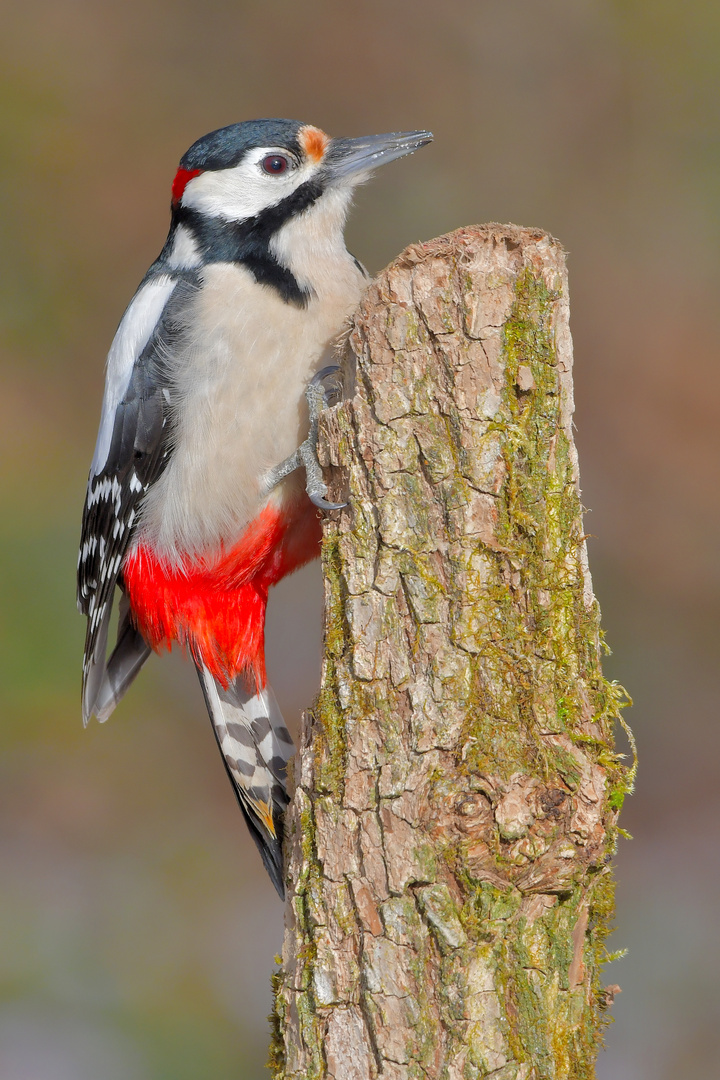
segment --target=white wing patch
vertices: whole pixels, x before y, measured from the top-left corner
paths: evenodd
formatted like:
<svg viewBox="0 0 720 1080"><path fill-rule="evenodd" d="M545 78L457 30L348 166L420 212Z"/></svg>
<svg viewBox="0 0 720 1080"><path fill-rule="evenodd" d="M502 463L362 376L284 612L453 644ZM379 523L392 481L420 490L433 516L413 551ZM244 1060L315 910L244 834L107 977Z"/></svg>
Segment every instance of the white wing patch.
<svg viewBox="0 0 720 1080"><path fill-rule="evenodd" d="M127 389L135 362L149 340L176 285L176 281L167 275L160 275L142 286L129 305L120 323L108 355L105 390L99 431L91 468L91 477L101 472L107 461L110 448L116 411Z"/></svg>

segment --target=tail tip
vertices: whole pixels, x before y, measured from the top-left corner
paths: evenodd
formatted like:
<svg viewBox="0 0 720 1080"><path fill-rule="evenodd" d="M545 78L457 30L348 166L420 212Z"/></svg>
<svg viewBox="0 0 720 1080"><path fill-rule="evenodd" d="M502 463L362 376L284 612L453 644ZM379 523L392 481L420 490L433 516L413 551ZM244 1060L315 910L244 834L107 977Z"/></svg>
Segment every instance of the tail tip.
<svg viewBox="0 0 720 1080"><path fill-rule="evenodd" d="M274 841L270 842L266 840L260 848L260 853L265 868L280 899L285 901L284 864L281 843Z"/></svg>

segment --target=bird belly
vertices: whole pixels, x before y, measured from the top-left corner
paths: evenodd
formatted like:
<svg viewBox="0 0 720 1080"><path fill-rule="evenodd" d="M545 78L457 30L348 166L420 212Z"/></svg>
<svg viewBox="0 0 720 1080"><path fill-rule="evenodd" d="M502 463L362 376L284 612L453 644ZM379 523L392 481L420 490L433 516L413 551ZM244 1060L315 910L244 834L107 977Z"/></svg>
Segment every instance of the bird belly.
<svg viewBox="0 0 720 1080"><path fill-rule="evenodd" d="M313 374L325 363L333 343L358 301L363 282L358 274L339 275L332 289L310 299L305 309L284 302L271 288L258 285L247 269L231 264L215 264L207 267L182 334L182 345L169 360L171 378L172 450L167 467L144 499L137 539L169 562L188 556L206 557L235 543L269 500L261 484L268 470L290 456L307 434L308 418L304 390ZM275 492L274 502L297 501L302 489L302 479L293 475Z"/></svg>
<svg viewBox="0 0 720 1080"><path fill-rule="evenodd" d="M268 590L277 581L318 554L321 530L318 515L305 495L294 507L280 508L271 502L254 519L234 546L216 553L212 559L187 559L171 564L159 557L151 547L136 543L124 563L123 577L135 624L146 642L158 652L177 642L188 648L195 660L226 688L239 674L259 690L265 686L264 629Z"/></svg>

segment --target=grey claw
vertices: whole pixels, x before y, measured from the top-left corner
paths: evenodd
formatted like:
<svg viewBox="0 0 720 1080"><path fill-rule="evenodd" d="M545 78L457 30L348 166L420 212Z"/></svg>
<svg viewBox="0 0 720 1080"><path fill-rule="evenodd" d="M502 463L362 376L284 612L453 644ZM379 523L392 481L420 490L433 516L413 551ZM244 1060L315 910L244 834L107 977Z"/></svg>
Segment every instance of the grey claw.
<svg viewBox="0 0 720 1080"><path fill-rule="evenodd" d="M319 495L309 494L309 497L312 503L317 507L324 510L338 510L349 506L348 502L334 503L329 502Z"/></svg>
<svg viewBox="0 0 720 1080"><path fill-rule="evenodd" d="M341 380L326 386L325 381L340 371L339 365L328 365L315 374L308 385L306 395L311 411L311 418L316 418L322 410L318 390L322 385L322 402L325 407L330 407L338 402L330 400L335 397L340 398L342 394L342 387Z"/></svg>
<svg viewBox="0 0 720 1080"><path fill-rule="evenodd" d="M330 376L335 374L340 371L340 366L335 364L336 365L328 365L316 372L310 381L309 385L312 386L325 381Z"/></svg>

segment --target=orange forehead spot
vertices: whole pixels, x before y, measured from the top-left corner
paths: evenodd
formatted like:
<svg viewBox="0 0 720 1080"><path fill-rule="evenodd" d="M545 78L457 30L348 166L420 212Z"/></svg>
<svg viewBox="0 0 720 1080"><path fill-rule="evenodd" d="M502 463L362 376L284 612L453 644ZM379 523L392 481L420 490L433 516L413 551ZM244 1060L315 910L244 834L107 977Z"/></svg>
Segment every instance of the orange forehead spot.
<svg viewBox="0 0 720 1080"><path fill-rule="evenodd" d="M327 148L329 141L329 137L321 130L310 125L306 125L299 130L298 137L301 148L307 157L316 164L320 162Z"/></svg>

